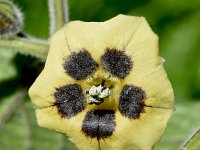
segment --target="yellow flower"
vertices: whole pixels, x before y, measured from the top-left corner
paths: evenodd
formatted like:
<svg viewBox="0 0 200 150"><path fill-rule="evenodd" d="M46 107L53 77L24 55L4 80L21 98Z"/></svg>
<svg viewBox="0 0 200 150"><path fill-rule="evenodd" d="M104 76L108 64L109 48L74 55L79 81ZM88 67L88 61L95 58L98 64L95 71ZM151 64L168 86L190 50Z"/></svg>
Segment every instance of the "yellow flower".
<svg viewBox="0 0 200 150"><path fill-rule="evenodd" d="M119 150L128 150L139 149L146 150L151 149L163 133L166 127L167 122L174 109L173 94L172 88L163 67L163 59L158 54L158 37L152 31L146 21L143 17L138 17L119 15L105 22L91 22L73 21L69 23L53 35L51 39L50 48L45 67L30 89L29 93L36 110L37 121L40 126L66 134L73 143L81 150L96 150L100 149Z"/></svg>

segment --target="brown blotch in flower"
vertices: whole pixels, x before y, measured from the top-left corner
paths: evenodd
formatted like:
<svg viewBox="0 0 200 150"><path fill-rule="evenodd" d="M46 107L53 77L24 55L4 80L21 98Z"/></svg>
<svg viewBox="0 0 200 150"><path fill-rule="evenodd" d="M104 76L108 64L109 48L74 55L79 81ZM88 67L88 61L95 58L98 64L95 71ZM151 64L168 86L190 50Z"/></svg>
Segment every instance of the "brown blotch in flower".
<svg viewBox="0 0 200 150"><path fill-rule="evenodd" d="M79 52L78 53L74 52L65 60L64 65L63 63L64 68L68 74L70 76L77 80L80 80L85 78L92 73L97 69L98 65L92 58L89 52L84 49Z"/></svg>
<svg viewBox="0 0 200 150"><path fill-rule="evenodd" d="M105 53L104 54L101 58L101 62L104 68L105 69L112 74L116 76L121 78L125 78L130 72L132 68L133 62L132 64L131 58L127 56L124 52L125 51L120 51L114 48L107 48Z"/></svg>
<svg viewBox="0 0 200 150"><path fill-rule="evenodd" d="M118 105L119 110L122 115L131 119L137 119L141 116L140 115L144 110L144 104L145 106L144 100L146 96L144 91L139 87L132 85L125 85L122 90L121 95L120 93L119 107Z"/></svg>
<svg viewBox="0 0 200 150"><path fill-rule="evenodd" d="M80 85L76 84L68 84L70 85L66 85L59 88L56 88L56 92L54 93L55 101L54 105L57 106L59 113L63 116L61 117L65 117L69 118L75 116L79 113L85 109L85 99L81 89Z"/></svg>
<svg viewBox="0 0 200 150"><path fill-rule="evenodd" d="M87 113L83 122L82 127L82 131L85 135L90 137L93 138L97 138L97 140L102 139L108 138L108 137L112 135L114 131L116 126L115 119L115 112L112 110L106 110L102 109L104 110L92 110L88 112Z"/></svg>

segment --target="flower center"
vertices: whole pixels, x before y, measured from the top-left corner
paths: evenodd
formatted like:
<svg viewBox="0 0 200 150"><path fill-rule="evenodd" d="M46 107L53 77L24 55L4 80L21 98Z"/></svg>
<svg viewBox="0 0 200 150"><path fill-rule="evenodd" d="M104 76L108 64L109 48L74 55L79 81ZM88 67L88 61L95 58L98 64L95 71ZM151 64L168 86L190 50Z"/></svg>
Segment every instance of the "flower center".
<svg viewBox="0 0 200 150"><path fill-rule="evenodd" d="M91 77L92 78L88 78L83 82L85 83L80 83L84 86L82 86L84 97L85 95L87 105L90 105L92 106L88 108L99 109L114 109L114 106L118 106L116 104L116 100L119 98L113 93L116 93L116 90L118 90L118 86L119 87L117 83L120 83L118 78L115 77L110 75L109 73L104 73L106 72L102 69L100 69L94 73Z"/></svg>
<svg viewBox="0 0 200 150"><path fill-rule="evenodd" d="M103 85L95 86L94 85L88 90L86 90L86 94L88 95L88 99L87 100L88 104L96 104L98 105L104 102L104 98L108 97L111 93L110 89L109 88L105 88Z"/></svg>

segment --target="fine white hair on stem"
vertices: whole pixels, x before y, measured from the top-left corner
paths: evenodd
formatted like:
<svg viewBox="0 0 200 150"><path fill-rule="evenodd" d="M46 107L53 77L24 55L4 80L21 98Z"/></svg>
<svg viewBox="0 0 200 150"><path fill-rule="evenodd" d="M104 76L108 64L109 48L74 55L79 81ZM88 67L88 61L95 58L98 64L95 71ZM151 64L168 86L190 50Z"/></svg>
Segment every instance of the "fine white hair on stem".
<svg viewBox="0 0 200 150"><path fill-rule="evenodd" d="M49 45L45 40L41 40L32 38L24 38L6 39L2 38L0 41L0 50L11 50L15 52L22 53L20 54L35 56L35 57L40 58L41 61L45 61L46 58L48 53Z"/></svg>
<svg viewBox="0 0 200 150"><path fill-rule="evenodd" d="M191 142L195 140L195 137L197 139L199 133L200 135L200 126L197 127L199 128L197 128L191 133L190 134L184 141L181 145L180 144L179 150L185 150L188 148L186 148L189 144Z"/></svg>
<svg viewBox="0 0 200 150"><path fill-rule="evenodd" d="M49 13L50 23L50 27L49 31L51 35L52 34L57 30L59 29L65 24L69 21L68 14L68 0L48 0Z"/></svg>
<svg viewBox="0 0 200 150"><path fill-rule="evenodd" d="M69 22L69 13L68 0L62 0L64 5L63 4L64 10L63 8L64 12L64 22L65 24Z"/></svg>

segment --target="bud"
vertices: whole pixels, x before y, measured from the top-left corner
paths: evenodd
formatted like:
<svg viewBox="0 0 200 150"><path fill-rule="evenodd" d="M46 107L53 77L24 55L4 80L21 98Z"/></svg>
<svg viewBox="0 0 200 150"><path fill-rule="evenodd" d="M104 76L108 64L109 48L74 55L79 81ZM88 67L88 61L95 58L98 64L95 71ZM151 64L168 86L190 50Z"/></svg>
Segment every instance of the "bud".
<svg viewBox="0 0 200 150"><path fill-rule="evenodd" d="M14 4L7 0L0 0L0 37L7 37L12 36L20 32L22 28L23 24L23 17L21 12Z"/></svg>

